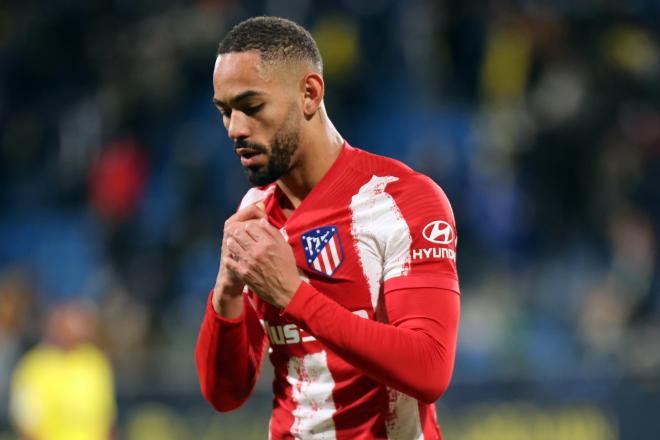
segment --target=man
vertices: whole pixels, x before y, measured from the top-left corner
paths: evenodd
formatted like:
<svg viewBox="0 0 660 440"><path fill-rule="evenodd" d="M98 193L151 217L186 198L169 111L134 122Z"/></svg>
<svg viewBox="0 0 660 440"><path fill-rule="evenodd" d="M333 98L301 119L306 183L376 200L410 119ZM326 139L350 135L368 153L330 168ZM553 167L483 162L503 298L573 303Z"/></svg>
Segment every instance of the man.
<svg viewBox="0 0 660 440"><path fill-rule="evenodd" d="M455 260L456 233L452 211L443 191L429 179L398 162L354 148L345 142L332 124L323 105L324 86L321 57L311 35L293 22L271 16L248 19L233 28L220 44L213 74L214 100L239 158L254 188L247 192L237 213L225 222L219 270L196 345L196 362L203 395L219 411L231 411L245 402L254 387L266 346L275 371L273 411L269 426L271 438L335 439L440 439L434 403L447 388L453 368L459 312L459 291Z"/></svg>
<svg viewBox="0 0 660 440"><path fill-rule="evenodd" d="M108 440L114 437L114 425L116 414L113 371L108 356L93 344L97 325L97 317L94 309L80 299L56 305L49 313L44 327L44 340L25 354L17 365L12 377L10 407L10 415L21 439L38 440Z"/></svg>

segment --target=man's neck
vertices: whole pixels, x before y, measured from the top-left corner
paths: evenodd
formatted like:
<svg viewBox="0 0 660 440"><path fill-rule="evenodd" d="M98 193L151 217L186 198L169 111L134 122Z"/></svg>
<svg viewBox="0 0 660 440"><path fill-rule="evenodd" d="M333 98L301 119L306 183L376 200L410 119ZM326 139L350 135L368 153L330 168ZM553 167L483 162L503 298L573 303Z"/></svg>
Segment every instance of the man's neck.
<svg viewBox="0 0 660 440"><path fill-rule="evenodd" d="M305 143L304 150L301 154L298 161L288 173L277 181L279 187L291 203L290 209L296 209L307 195L318 183L331 167L341 152L344 141L331 123L330 125L320 138L315 143L313 139Z"/></svg>

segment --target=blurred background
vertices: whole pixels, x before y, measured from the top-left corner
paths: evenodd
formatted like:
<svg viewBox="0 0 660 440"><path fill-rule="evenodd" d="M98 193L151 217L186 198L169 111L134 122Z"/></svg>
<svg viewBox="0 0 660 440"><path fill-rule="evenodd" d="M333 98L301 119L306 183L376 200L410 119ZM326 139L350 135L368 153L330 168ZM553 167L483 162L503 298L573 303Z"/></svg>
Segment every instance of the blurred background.
<svg viewBox="0 0 660 440"><path fill-rule="evenodd" d="M316 38L325 61L326 103L331 118L350 144L399 159L438 181L452 201L460 235L458 258L462 295L462 318L453 384L437 405L442 428L448 440L505 439L655 439L660 431L660 31L660 3L654 0L492 1L370 0L157 1L5 0L0 3L0 439L9 440L36 429L48 401L62 419L86 411L96 425L113 425L113 439L216 439L265 438L271 401L269 364L250 402L236 413L216 415L200 396L193 361L194 345L208 295L216 275L223 220L233 213L248 184L213 105L211 76L217 44L230 27L251 15L280 15L303 23ZM86 377L80 393L52 387ZM69 434L57 438L93 438Z"/></svg>

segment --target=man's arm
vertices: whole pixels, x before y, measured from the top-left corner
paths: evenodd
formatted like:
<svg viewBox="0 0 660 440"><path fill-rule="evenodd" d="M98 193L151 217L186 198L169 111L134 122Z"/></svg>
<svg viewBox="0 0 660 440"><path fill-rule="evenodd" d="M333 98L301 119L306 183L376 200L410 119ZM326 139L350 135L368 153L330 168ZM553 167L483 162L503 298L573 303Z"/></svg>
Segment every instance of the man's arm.
<svg viewBox="0 0 660 440"><path fill-rule="evenodd" d="M225 264L241 278L261 298L280 308L287 317L315 336L347 361L373 378L426 402L434 402L447 387L453 367L459 312L459 297L457 292L447 289L428 287L428 280L423 287L415 288L414 282L406 283L403 276L396 283L396 287L385 292L385 303L391 325L372 321L358 317L299 278L291 248L274 227L261 220L248 222L240 228L230 232L226 247L237 259L226 258Z"/></svg>
<svg viewBox="0 0 660 440"><path fill-rule="evenodd" d="M267 340L254 310L243 293L244 283L224 263L225 257L230 256L226 246L228 229L240 227L242 222L266 217L263 204L257 203L244 207L226 221L222 240L220 265L215 287L210 295L195 350L195 358L202 394L218 411L228 411L239 407L249 396L256 382Z"/></svg>
<svg viewBox="0 0 660 440"><path fill-rule="evenodd" d="M224 412L235 409L242 405L252 392L258 376L264 352L267 345L267 340L254 309L247 300L247 296L243 296L242 314L234 319L223 318L214 309L211 294L195 349L195 360L202 393L205 398L216 410Z"/></svg>
<svg viewBox="0 0 660 440"><path fill-rule="evenodd" d="M415 288L394 290L386 294L385 302L390 324L368 320L355 315L308 284L302 283L283 313L352 365L374 379L427 403L435 402L445 391L449 383L453 369L459 318L459 295L454 291L436 288Z"/></svg>
<svg viewBox="0 0 660 440"><path fill-rule="evenodd" d="M370 215L361 228L367 239L371 240L375 256L382 253L384 297L389 324L362 319L300 280L292 248L279 232L264 219L245 222L241 227L228 229L227 250L236 257L223 263L264 300L281 309L286 316L323 342L343 358L375 379L426 402L434 402L447 387L453 369L459 313L459 293L455 262L456 235L452 211L444 193L427 178L420 177L392 190L395 196L380 196L382 190L369 197ZM424 258L421 249L446 250L446 258ZM373 221L394 210L397 220L393 222ZM413 252L420 252L422 257L413 258ZM403 192L416 197L402 197ZM416 191L409 191L414 183Z"/></svg>

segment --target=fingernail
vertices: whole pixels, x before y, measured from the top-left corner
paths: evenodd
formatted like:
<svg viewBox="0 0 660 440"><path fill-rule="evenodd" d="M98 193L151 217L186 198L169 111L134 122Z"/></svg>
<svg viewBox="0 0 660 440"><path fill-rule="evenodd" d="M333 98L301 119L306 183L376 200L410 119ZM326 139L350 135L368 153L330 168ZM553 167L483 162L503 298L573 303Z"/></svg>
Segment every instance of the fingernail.
<svg viewBox="0 0 660 440"><path fill-rule="evenodd" d="M265 210L265 206L263 202L258 202L256 205L257 207L263 211Z"/></svg>

